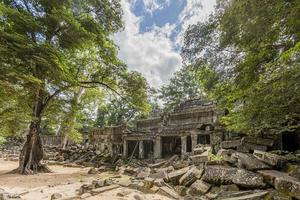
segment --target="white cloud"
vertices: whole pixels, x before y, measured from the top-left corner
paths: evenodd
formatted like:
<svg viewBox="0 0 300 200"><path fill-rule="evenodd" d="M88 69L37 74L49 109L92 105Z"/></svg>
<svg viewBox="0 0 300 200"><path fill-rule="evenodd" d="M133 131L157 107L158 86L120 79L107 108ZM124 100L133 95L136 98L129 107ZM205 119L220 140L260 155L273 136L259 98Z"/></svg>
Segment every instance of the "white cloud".
<svg viewBox="0 0 300 200"><path fill-rule="evenodd" d="M174 51L173 44L169 37L172 31L175 27L168 24L161 28L155 26L149 32L139 33L139 29L140 19L131 12L129 1L122 0L122 5L124 12L125 30L116 34L114 38L116 44L120 47L119 56L129 67L131 70L135 70L143 74L149 82L151 86L158 87L160 86L168 80L173 72L181 66L181 58L178 52Z"/></svg>
<svg viewBox="0 0 300 200"><path fill-rule="evenodd" d="M173 49L177 45L181 47L184 33L189 25L194 24L200 21L204 21L213 10L216 0L187 0L187 4L179 16L177 23L173 25L167 24L162 28L155 26L150 29L151 31L140 33L139 28L140 24L143 19L142 17L137 17L131 10L131 6L135 4L138 0L121 0L124 13L123 19L125 23L125 27L124 31L118 33L114 36L114 40L120 49L119 53L119 57L128 65L129 69L137 71L143 74L151 86L158 88L163 84L167 83L172 74L182 66L182 60L180 54ZM171 0L143 0L147 11L152 13L154 10L162 9L169 4ZM177 26L181 26L181 30L177 36L175 42L171 41L170 36Z"/></svg>
<svg viewBox="0 0 300 200"><path fill-rule="evenodd" d="M189 25L196 24L196 23L201 21L205 21L212 12L216 3L216 0L187 0L187 4L179 16L179 22L181 25L181 30L177 37L176 41L177 45L182 45L183 39L184 34L187 29Z"/></svg>
<svg viewBox="0 0 300 200"><path fill-rule="evenodd" d="M152 14L155 10L161 10L170 5L171 1L172 0L142 0L145 6L145 10L150 13ZM132 5L133 5L138 1L140 0L126 0Z"/></svg>

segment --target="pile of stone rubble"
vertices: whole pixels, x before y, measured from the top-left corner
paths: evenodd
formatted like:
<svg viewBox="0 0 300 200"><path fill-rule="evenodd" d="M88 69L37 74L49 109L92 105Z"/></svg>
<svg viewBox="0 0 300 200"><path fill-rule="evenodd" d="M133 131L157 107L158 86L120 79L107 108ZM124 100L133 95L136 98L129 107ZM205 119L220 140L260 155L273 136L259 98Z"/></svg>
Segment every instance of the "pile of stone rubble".
<svg viewBox="0 0 300 200"><path fill-rule="evenodd" d="M124 182L105 184L105 180L99 180L101 184L95 182L89 185L84 185L80 189L80 194L89 193L88 195L119 185L151 193L160 193L175 199L216 199L239 200L273 199L284 200L295 198L300 200L300 165L288 163L290 162L283 157L278 155L266 152L255 150L253 154L238 152L234 150L221 149L218 153L218 160L211 160L209 153L209 148L205 148L203 153L199 148L194 150L200 154L196 154L191 158L182 159L178 156L174 156L167 160L162 161L142 167L133 167L131 163L120 167L116 167L120 175L128 175L133 178ZM89 173L93 174L102 172L97 168L91 168Z"/></svg>

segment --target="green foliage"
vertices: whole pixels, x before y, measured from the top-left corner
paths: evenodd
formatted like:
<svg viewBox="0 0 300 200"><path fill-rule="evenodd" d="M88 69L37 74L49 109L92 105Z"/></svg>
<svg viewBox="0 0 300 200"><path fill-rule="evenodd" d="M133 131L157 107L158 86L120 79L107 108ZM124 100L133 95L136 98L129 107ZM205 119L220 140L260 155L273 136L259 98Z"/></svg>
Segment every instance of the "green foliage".
<svg viewBox="0 0 300 200"><path fill-rule="evenodd" d="M1 134L14 134L25 129L29 122L35 122L40 125L42 132L55 134L60 126L63 133L76 140L80 139L77 132L85 125L91 125L92 109L100 105L99 101L103 100L104 96L112 92L118 95L134 108L145 112L149 110L146 93L147 83L141 75L135 72L129 72L126 65L117 58L117 49L110 36L122 27L122 11L120 1L98 0L85 1L81 0L70 0L56 1L34 0L21 1L17 0L5 0L0 2L0 81L0 94L0 114ZM82 95L78 95L78 90L85 90Z"/></svg>
<svg viewBox="0 0 300 200"><path fill-rule="evenodd" d="M194 71L192 71L190 67L184 67L179 70L180 71L175 72L174 76L171 78L169 84L166 85L161 88L159 92L160 93L159 97L164 103L164 107L166 111L170 111L171 110L180 103L185 100L197 98L201 96L200 89L199 85L197 83L197 79L196 75Z"/></svg>
<svg viewBox="0 0 300 200"><path fill-rule="evenodd" d="M197 70L201 85L211 98L216 99L221 109L226 109L230 112L222 120L229 130L254 134L262 132L269 133L284 131L295 131L299 129L300 119L300 58L300 51L299 47L300 37L300 1L286 1L282 0L276 1L242 0L220 0L214 13L208 21L191 26L187 31L185 37L185 43L182 53L185 62L191 65Z"/></svg>

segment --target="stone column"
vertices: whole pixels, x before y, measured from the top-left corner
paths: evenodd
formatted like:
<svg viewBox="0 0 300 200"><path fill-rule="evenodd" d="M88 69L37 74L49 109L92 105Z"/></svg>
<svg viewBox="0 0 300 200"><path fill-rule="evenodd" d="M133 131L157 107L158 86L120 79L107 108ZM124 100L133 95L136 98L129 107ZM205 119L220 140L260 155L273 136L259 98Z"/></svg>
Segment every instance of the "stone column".
<svg viewBox="0 0 300 200"><path fill-rule="evenodd" d="M181 155L185 155L187 151L187 136L181 136Z"/></svg>
<svg viewBox="0 0 300 200"><path fill-rule="evenodd" d="M161 137L156 137L156 139L154 141L154 158L158 159L161 158L162 150Z"/></svg>
<svg viewBox="0 0 300 200"><path fill-rule="evenodd" d="M139 158L142 159L144 158L144 153L143 140L142 140L140 141L139 142Z"/></svg>
<svg viewBox="0 0 300 200"><path fill-rule="evenodd" d="M127 140L123 139L123 155L125 159L128 155L128 149Z"/></svg>
<svg viewBox="0 0 300 200"><path fill-rule="evenodd" d="M192 133L191 135L192 145L192 152L195 147L196 147L197 143L198 135L196 133Z"/></svg>

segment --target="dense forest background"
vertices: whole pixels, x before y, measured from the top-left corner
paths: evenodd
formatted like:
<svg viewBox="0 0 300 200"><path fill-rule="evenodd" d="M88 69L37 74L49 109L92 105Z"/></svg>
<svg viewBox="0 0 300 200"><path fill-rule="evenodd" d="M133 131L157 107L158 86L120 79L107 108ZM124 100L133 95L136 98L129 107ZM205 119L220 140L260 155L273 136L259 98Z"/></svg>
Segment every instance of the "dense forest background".
<svg viewBox="0 0 300 200"><path fill-rule="evenodd" d="M182 101L193 98L205 98L215 101L220 109L226 114L221 121L228 130L250 134L271 134L286 131L296 132L300 126L300 2L296 0L219 0L215 9L207 21L190 26L185 34L181 54L184 61L182 68L173 75L168 84L156 89L152 88L138 72L129 71L125 63L118 59L116 46L110 36L123 27L121 6L119 1L79 1L37 1L33 0L23 1L4 0L0 2L0 132L1 140L10 135L23 136L35 124L41 134L59 135L75 141L80 141L82 133L91 128L134 123L136 119L144 118L159 110L163 113L170 111Z"/></svg>

